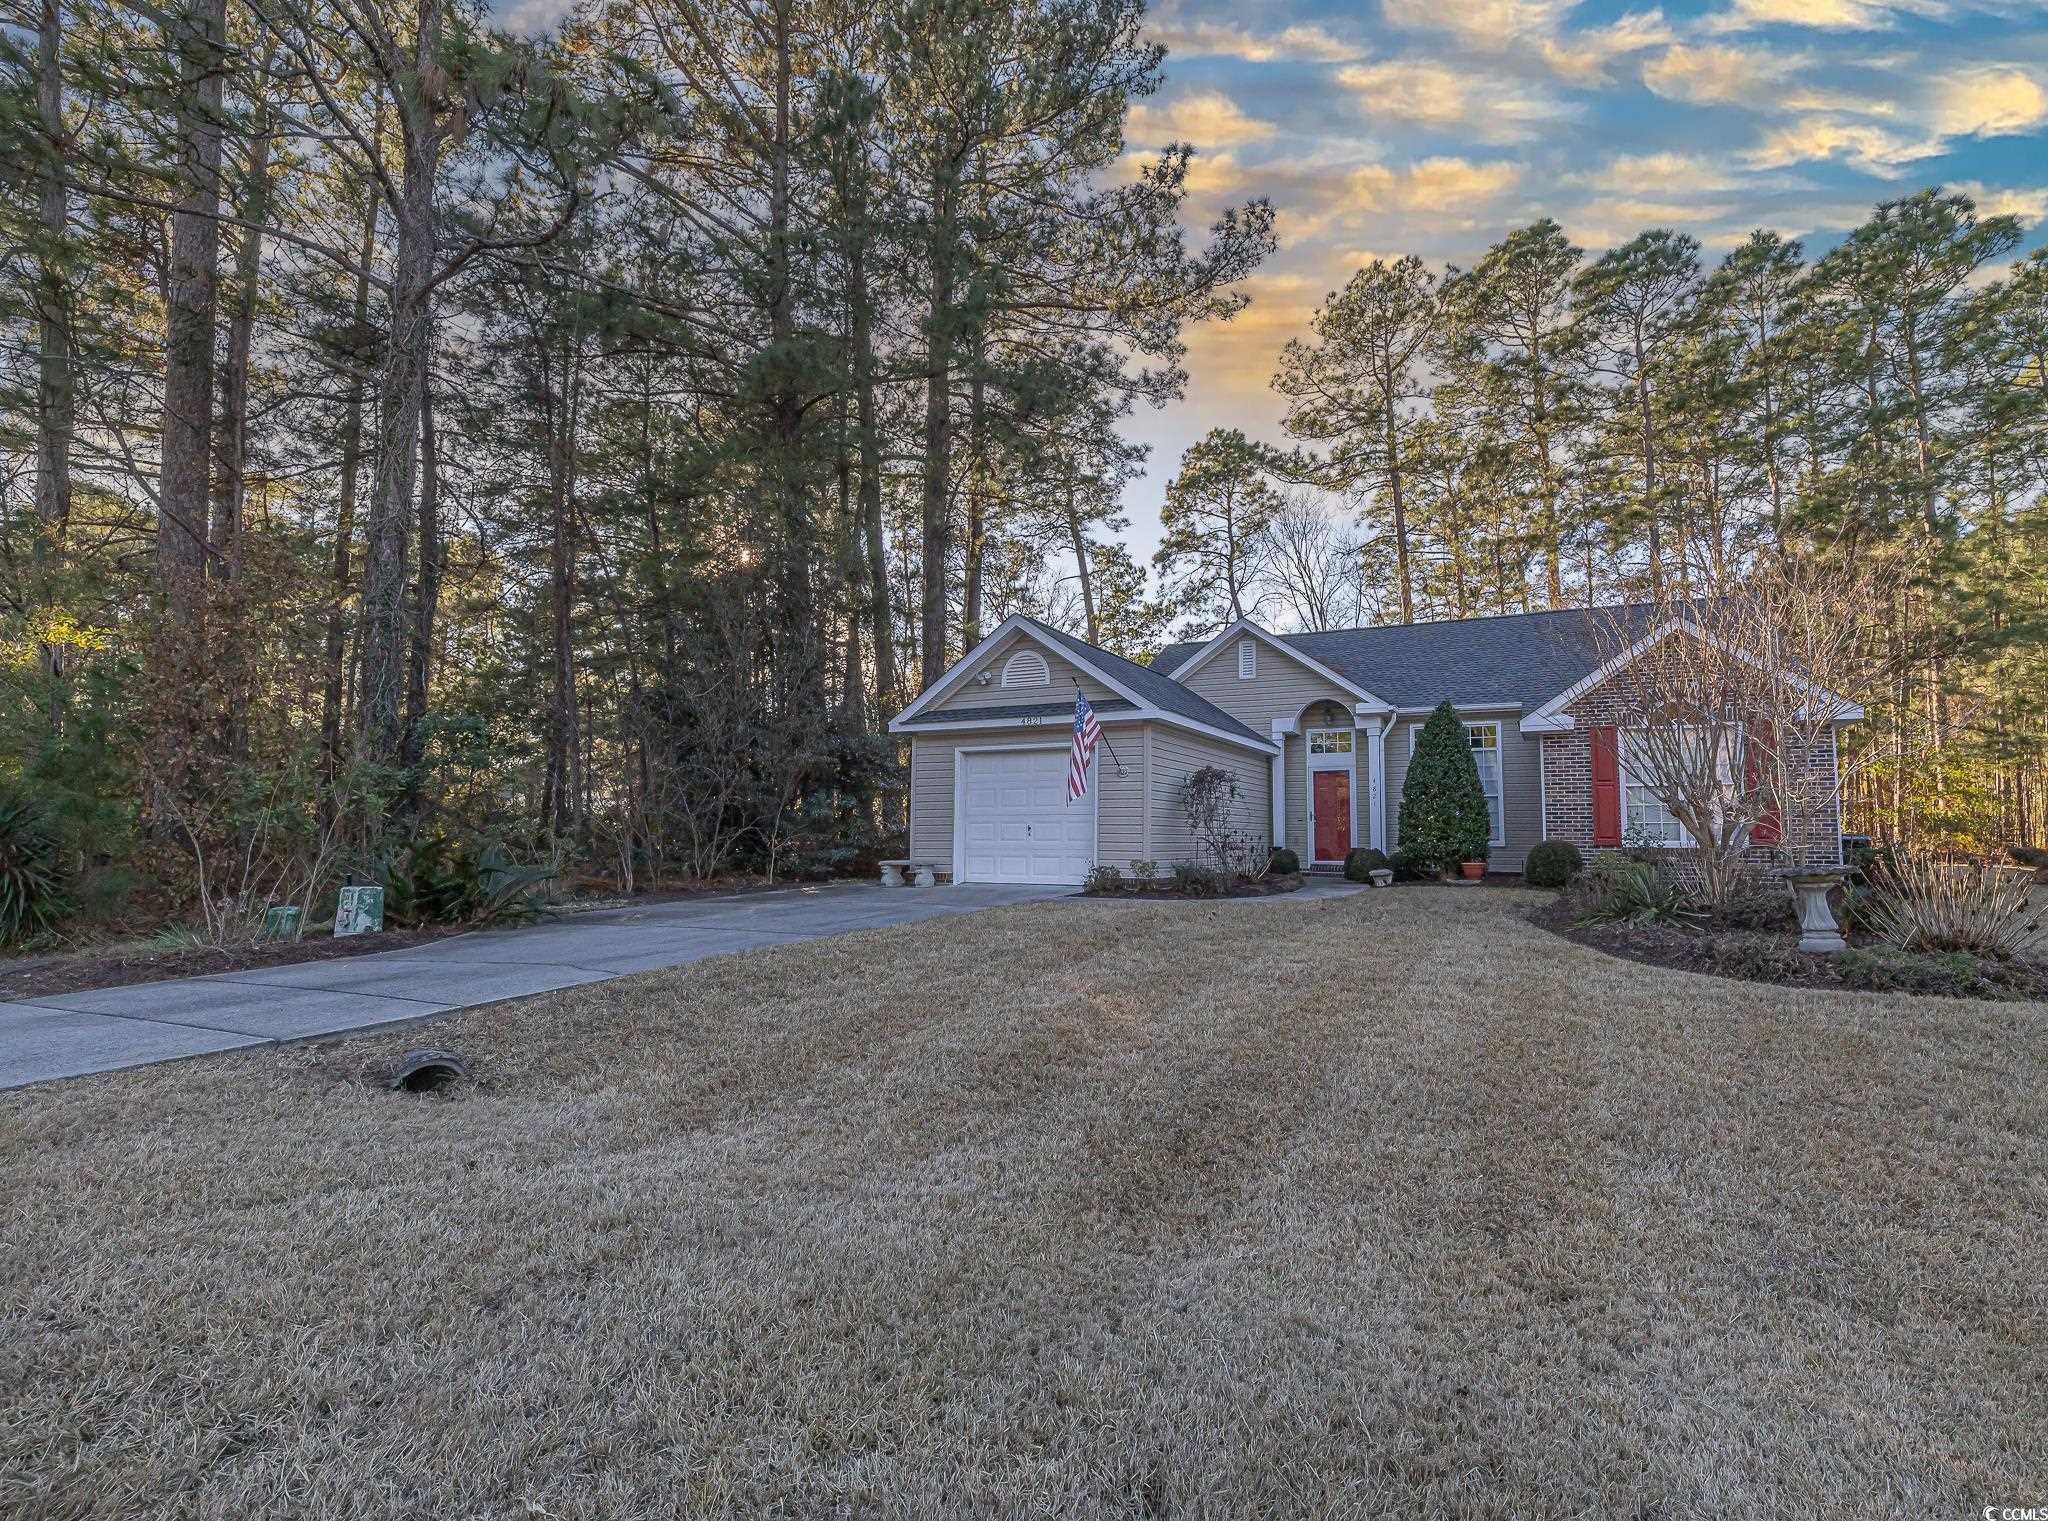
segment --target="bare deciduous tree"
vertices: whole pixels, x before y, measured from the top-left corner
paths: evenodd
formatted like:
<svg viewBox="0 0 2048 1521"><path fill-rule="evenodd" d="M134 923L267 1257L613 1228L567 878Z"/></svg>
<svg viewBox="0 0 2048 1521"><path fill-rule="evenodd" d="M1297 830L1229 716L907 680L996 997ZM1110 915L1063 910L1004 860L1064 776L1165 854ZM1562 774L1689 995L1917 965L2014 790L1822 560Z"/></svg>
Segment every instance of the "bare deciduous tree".
<svg viewBox="0 0 2048 1521"><path fill-rule="evenodd" d="M1754 565L1750 575L1724 596L1687 599L1670 587L1648 603L1588 611L1587 624L1599 666L1622 665L1614 677L1635 716L1620 732L1622 781L1653 793L1685 832L1700 891L1710 907L1725 907L1743 888L1764 851L1775 849L1796 864L1835 860L1839 807L1845 783L1871 757L1838 750L1836 732L1889 687L1901 656L1895 642L1876 638L1864 615L1886 607L1896 570L1873 559L1854 563L1790 557Z"/></svg>

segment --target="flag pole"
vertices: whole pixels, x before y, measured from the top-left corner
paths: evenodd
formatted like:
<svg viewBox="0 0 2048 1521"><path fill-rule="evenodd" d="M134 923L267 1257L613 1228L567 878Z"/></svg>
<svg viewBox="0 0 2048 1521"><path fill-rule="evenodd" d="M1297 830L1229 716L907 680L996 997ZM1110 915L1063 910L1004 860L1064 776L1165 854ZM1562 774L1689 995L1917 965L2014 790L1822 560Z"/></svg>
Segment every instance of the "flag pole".
<svg viewBox="0 0 2048 1521"><path fill-rule="evenodd" d="M1102 735L1102 743L1109 752L1118 769L1120 777L1126 776L1127 772L1120 758L1116 753L1105 729ZM1085 696L1080 687L1077 677L1073 677L1070 672L1070 678L1074 683L1078 694Z"/></svg>

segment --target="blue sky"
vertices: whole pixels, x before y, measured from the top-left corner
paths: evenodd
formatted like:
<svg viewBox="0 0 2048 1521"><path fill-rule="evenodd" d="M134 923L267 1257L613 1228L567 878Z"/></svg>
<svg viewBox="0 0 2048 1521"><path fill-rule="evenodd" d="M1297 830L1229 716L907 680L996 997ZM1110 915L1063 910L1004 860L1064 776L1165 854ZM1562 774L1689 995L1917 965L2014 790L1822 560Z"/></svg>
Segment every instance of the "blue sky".
<svg viewBox="0 0 2048 1521"><path fill-rule="evenodd" d="M1210 426L1236 426L1278 441L1280 409L1267 385L1280 344L1302 332L1319 301L1373 255L1467 262L1510 228L1550 214L1592 255L1653 225L1694 234L1714 260L1759 225L1825 250L1879 201L1937 182L1969 191L1985 211L2019 214L2031 249L2048 231L2048 3L1923 0L1725 0L1650 8L1596 0L1370 0L1361 5L1263 0L1168 0L1153 13L1152 33L1170 48L1165 88L1134 113L1127 136L1133 155L1177 138L1200 148L1187 221L1202 227L1221 205L1265 194L1279 210L1280 251L1247 285L1254 305L1231 324L1191 332L1188 398L1163 412L1139 411L1128 431L1153 446L1149 472L1127 492L1133 550L1149 554L1157 539L1157 501L1184 448Z"/></svg>

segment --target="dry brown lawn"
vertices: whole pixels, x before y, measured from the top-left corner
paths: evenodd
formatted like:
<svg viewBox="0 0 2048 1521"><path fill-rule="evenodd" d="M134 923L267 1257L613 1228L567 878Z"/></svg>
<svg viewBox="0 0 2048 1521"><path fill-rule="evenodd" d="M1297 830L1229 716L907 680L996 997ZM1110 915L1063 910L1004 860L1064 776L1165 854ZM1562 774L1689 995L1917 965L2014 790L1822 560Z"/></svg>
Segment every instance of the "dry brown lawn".
<svg viewBox="0 0 2048 1521"><path fill-rule="evenodd" d="M87 1079L0 1098L0 1516L28 1517L1267 1516L1975 1516L1985 1504L2048 1504L2048 1007L1788 991L1621 963L1528 926L1510 891L1416 888L1316 905L1039 905L724 960L466 1014L431 1028ZM427 1038L471 1053L479 1080L457 1098L407 1098L364 1085L362 1071Z"/></svg>

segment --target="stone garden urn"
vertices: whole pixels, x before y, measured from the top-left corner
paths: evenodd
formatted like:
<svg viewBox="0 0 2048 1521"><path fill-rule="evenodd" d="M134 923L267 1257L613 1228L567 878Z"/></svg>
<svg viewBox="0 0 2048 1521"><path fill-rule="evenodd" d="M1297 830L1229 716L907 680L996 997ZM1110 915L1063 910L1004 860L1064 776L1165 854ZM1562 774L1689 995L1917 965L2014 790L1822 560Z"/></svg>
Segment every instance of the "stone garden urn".
<svg viewBox="0 0 2048 1521"><path fill-rule="evenodd" d="M1846 949L1846 941L1832 913L1827 897L1830 890L1844 881L1846 874L1838 870L1804 872L1791 876L1791 884L1796 897L1801 933L1797 948L1803 953L1834 954Z"/></svg>

